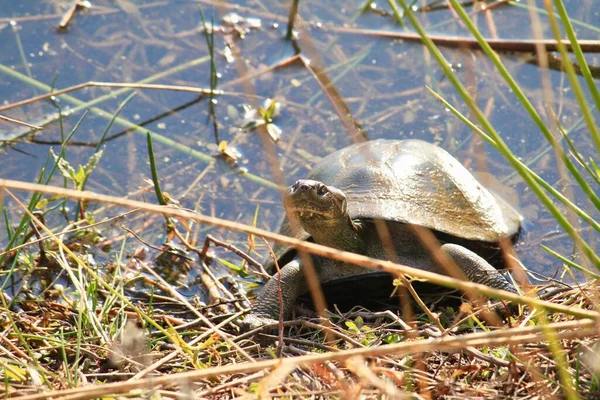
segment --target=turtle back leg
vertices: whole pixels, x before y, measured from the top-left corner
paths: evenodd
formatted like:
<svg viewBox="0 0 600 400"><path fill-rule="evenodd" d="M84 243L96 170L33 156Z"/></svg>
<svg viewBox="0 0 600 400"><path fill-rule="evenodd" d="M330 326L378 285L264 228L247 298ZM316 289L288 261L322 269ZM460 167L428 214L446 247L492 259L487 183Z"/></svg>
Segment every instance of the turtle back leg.
<svg viewBox="0 0 600 400"><path fill-rule="evenodd" d="M299 260L295 259L284 266L281 270L279 275L275 275L267 282L258 295L256 302L251 313L246 316L242 324L242 330L246 331L256 329L265 325L276 323L279 319L280 310L279 291L279 280L281 283L281 289L283 301L283 313L284 319L289 316L298 296L306 291L306 282L304 273Z"/></svg>
<svg viewBox="0 0 600 400"><path fill-rule="evenodd" d="M505 290L514 293L518 293L513 284L506 279L500 272L490 265L487 261L477 254L460 245L447 243L441 246L442 251L453 259L467 279L475 283L482 284L495 289Z"/></svg>

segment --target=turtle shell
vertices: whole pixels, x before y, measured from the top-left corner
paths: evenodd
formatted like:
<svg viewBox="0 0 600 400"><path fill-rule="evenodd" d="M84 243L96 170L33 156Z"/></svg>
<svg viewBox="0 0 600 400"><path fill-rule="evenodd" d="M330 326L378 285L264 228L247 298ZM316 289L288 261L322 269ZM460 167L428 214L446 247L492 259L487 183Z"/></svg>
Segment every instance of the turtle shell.
<svg viewBox="0 0 600 400"><path fill-rule="evenodd" d="M379 219L418 225L465 240L481 242L496 243L501 239L515 236L519 231L522 217L510 205L484 188L462 164L442 148L421 140L390 140L380 139L352 145L335 152L322 159L306 178L339 188L347 197L350 218L362 220ZM308 240L309 235L300 228L292 228L287 218L282 223L280 234ZM279 258L287 251L287 247L276 247L276 253Z"/></svg>

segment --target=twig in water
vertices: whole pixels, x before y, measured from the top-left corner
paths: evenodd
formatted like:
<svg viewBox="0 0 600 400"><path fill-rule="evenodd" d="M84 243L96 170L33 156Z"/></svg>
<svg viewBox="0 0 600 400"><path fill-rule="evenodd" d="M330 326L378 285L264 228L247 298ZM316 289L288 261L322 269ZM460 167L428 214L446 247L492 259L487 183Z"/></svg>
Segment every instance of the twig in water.
<svg viewBox="0 0 600 400"><path fill-rule="evenodd" d="M58 31L65 31L68 27L71 21L74 17L76 12L82 10L90 8L91 5L89 1L75 1L69 8L63 16L60 22L58 27Z"/></svg>
<svg viewBox="0 0 600 400"><path fill-rule="evenodd" d="M191 250L196 252L201 259L206 260L213 258L208 254L211 241L215 245L226 249L234 253L243 259L249 264L257 269L260 275L264 277L271 277L264 269L261 263L257 261L249 255L235 246L226 242L219 240L215 238L211 235L207 233L204 244L201 250L194 249L192 246Z"/></svg>
<svg viewBox="0 0 600 400"><path fill-rule="evenodd" d="M0 120L3 120L8 122L15 123L21 125L37 130L41 130L44 128L34 125L18 120L8 117L1 115L0 116Z"/></svg>

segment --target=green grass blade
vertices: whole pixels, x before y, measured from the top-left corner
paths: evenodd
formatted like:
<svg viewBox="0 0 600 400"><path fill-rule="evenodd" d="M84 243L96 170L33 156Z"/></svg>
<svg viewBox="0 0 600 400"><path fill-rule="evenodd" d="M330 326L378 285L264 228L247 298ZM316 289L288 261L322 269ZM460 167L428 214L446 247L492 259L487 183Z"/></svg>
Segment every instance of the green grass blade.
<svg viewBox="0 0 600 400"><path fill-rule="evenodd" d="M150 133L147 133L147 139L148 153L150 164L153 183L158 202L162 205L167 205L167 202L160 187L156 166L151 136Z"/></svg>
<svg viewBox="0 0 600 400"><path fill-rule="evenodd" d="M21 235L29 225L30 221L29 215L24 215L15 231L15 234L11 237L6 246L5 249L6 254L10 254L8 252L17 242ZM86 110L64 141L61 147L61 151L58 155L59 158L63 157L64 155L66 145L75 133L87 115L89 110ZM38 179L38 183L48 184L58 167L58 162L55 161L52 168L46 175L46 169L43 168ZM27 207L29 211L33 211L37 205L42 196L43 195L37 193L32 195ZM6 255L0 257L0 265L4 263ZM6 281L2 285L3 288L7 283Z"/></svg>
<svg viewBox="0 0 600 400"><path fill-rule="evenodd" d="M524 180L565 231L573 240L575 244L590 261L600 270L600 258L583 239L545 192L532 175L519 161L496 131L457 77L450 68L449 64L437 47L427 35L425 30L416 17L411 9L407 7L405 0L398 0L411 23L421 37L423 42L437 62L447 78L453 85L471 111L476 116L479 123L483 126L488 138L492 138L490 142L509 162L519 173ZM497 66L504 71L508 80L516 84L508 72L503 66L497 54L490 48L471 22L467 14L456 0L450 0L455 10L470 30L474 30L477 39ZM518 98L523 101L523 105L533 114L534 120L539 121L540 129L547 132L552 144L553 138L529 102L517 85L515 92Z"/></svg>
<svg viewBox="0 0 600 400"><path fill-rule="evenodd" d="M555 38L558 42L557 46L563 62L564 69L569 79L573 93L578 102L582 114L586 121L591 136L596 146L596 152L600 154L600 133L597 125L589 106L588 105L572 62L565 45L561 41L561 32L555 15L552 11L550 2L545 2L551 27ZM600 95L591 74L583 53L577 43L577 38L561 0L554 0L554 3L560 16L566 33L573 47L573 51L580 66L586 82L591 92L596 104L596 108L600 110Z"/></svg>
<svg viewBox="0 0 600 400"><path fill-rule="evenodd" d="M600 279L600 275L593 272L568 259L562 255L542 244L541 243L540 247L554 257L560 260L565 264L572 268L584 273L596 279Z"/></svg>
<svg viewBox="0 0 600 400"><path fill-rule="evenodd" d="M559 130L564 139L568 146L571 153L580 166L584 168L589 175L595 182L600 187L600 177L585 161L583 157L576 148L573 142L566 133L559 124ZM592 167L594 167L593 160L591 161Z"/></svg>
<svg viewBox="0 0 600 400"><path fill-rule="evenodd" d="M580 208L574 203L544 180L527 166L526 164L517 158L516 162L532 176L535 181L554 197L568 207L587 223L600 233L600 223L594 220L590 215ZM466 125L487 141L495 146L493 139L484 132L461 113L454 107L438 94L428 87L427 86L428 91L438 100L442 103L443 106L449 110Z"/></svg>

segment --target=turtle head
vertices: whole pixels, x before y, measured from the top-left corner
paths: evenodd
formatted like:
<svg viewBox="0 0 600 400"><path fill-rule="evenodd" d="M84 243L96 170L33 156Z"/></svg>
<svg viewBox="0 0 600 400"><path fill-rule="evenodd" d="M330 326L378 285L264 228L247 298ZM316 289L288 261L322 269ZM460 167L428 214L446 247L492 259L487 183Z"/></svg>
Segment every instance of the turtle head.
<svg viewBox="0 0 600 400"><path fill-rule="evenodd" d="M299 222L305 231L312 235L317 230L347 222L349 220L347 208L347 199L343 192L332 186L328 186L320 182L312 180L299 180L292 184L288 189L284 197L284 205L288 218L293 221Z"/></svg>

